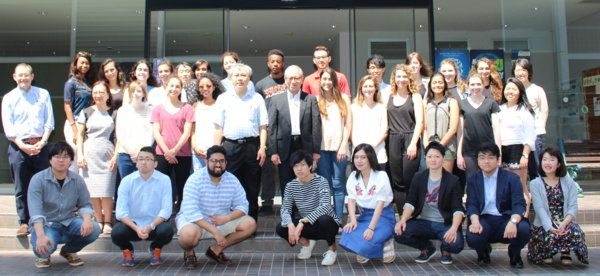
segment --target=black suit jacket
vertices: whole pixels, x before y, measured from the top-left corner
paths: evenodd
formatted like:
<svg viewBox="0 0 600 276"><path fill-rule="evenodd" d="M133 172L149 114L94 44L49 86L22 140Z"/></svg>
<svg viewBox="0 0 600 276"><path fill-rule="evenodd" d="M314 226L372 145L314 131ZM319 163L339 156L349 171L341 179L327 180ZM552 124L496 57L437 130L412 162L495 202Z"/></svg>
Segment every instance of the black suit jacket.
<svg viewBox="0 0 600 276"><path fill-rule="evenodd" d="M524 216L526 208L526 202L524 198L523 189L519 176L516 174L498 167L498 171L496 187L496 206L499 212L503 215L511 215L516 214ZM486 201L485 198L485 186L482 172L479 171L470 175L467 180L467 207L468 215L470 216L474 214L481 215L481 213L484 209Z"/></svg>
<svg viewBox="0 0 600 276"><path fill-rule="evenodd" d="M288 91L270 97L268 109L269 122L268 127L268 147L269 155L278 154L281 161L287 160L291 154L289 150L291 142L291 118L288 101ZM304 149L310 154L316 153L320 153L321 147L321 117L316 97L300 91L300 122L301 136Z"/></svg>
<svg viewBox="0 0 600 276"><path fill-rule="evenodd" d="M444 170L443 170L438 197L438 209L444 220L444 225L451 225L453 220L454 213L458 211L465 213L462 200L463 192L460 183L459 178ZM411 187L406 203L413 205L414 209L411 219L417 218L423 210L427 193L428 183L430 174L430 170L429 169L416 173L412 180Z"/></svg>

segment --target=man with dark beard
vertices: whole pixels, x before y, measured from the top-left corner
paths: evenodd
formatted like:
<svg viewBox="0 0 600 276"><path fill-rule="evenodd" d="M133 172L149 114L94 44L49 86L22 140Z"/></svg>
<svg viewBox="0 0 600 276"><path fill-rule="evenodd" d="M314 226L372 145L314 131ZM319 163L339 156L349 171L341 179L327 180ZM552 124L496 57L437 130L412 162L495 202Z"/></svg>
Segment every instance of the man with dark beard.
<svg viewBox="0 0 600 276"><path fill-rule="evenodd" d="M227 160L225 159L226 151L224 147L218 146L213 146L207 150L206 167L190 176L185 185L181 211L177 214L176 221L180 244L184 251L184 266L189 269L197 267L197 260L194 249L198 244L200 239L215 239L217 243L209 247L205 254L209 258L215 260L218 264L230 265L233 261L224 255L223 250L247 238L256 231L256 222L252 217L247 216L249 205L245 191L238 179L232 174L226 171Z"/></svg>

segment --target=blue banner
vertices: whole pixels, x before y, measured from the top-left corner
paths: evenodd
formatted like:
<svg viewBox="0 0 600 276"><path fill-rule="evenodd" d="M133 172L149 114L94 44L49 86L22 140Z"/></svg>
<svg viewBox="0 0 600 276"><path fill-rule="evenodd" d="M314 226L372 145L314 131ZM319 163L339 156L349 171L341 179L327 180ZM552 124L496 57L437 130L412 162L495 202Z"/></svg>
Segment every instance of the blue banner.
<svg viewBox="0 0 600 276"><path fill-rule="evenodd" d="M440 71L440 65L442 61L446 59L450 59L454 61L457 67L457 71L463 80L467 77L470 68L469 63L469 50L435 50L435 56L436 66L435 64L436 71Z"/></svg>

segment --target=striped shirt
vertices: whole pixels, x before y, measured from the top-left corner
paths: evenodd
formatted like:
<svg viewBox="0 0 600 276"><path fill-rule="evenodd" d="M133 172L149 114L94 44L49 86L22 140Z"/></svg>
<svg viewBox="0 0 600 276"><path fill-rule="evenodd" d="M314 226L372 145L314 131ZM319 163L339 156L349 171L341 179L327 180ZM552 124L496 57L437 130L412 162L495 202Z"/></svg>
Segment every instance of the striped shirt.
<svg viewBox="0 0 600 276"><path fill-rule="evenodd" d="M264 99L257 93L253 91L247 91L245 95L241 98L233 91L229 91L219 96L214 106L215 111L214 116L214 123L223 128L223 137L234 140L245 138L256 137L260 136L259 127L268 124L268 118Z"/></svg>
<svg viewBox="0 0 600 276"><path fill-rule="evenodd" d="M179 221L180 217L184 216L187 221L192 223L204 219L212 224L211 220L208 216L217 215L225 215L229 212L235 210L241 210L247 215L249 204L246 198L246 194L238 179L232 174L226 171L221 177L219 184L215 186L209 175L206 167L201 170L196 172L189 177L184 187L181 209L176 217L176 221Z"/></svg>
<svg viewBox="0 0 600 276"><path fill-rule="evenodd" d="M293 206L296 205L299 212L302 218L306 218L310 224L314 224L320 216L327 215L333 218L337 223L341 225L341 221L336 215L331 205L330 192L329 185L326 179L320 175L314 174L314 178L306 184L300 184L297 179L295 179L288 183L285 188L284 197L281 209L282 226L287 227L288 223L292 223L291 212Z"/></svg>

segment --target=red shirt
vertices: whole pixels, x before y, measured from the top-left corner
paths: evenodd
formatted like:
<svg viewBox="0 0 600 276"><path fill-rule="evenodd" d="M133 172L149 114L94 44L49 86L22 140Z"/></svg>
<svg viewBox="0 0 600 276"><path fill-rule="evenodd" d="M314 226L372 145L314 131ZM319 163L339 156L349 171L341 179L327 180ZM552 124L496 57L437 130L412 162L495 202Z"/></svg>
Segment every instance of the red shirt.
<svg viewBox="0 0 600 276"><path fill-rule="evenodd" d="M318 70L305 78L303 84L302 91L315 96L319 96L320 92L320 74L322 70ZM351 96L350 90L347 79L344 74L336 71L335 72L338 79L339 86L342 93L347 95L350 100Z"/></svg>

